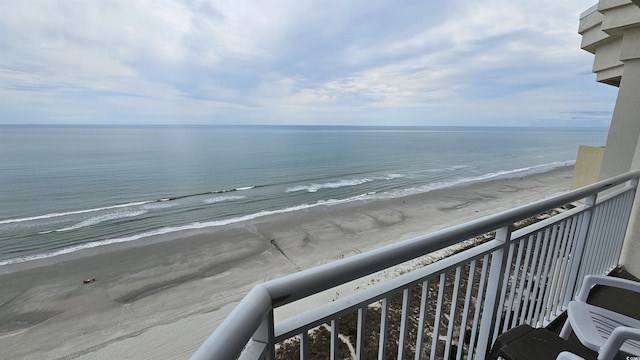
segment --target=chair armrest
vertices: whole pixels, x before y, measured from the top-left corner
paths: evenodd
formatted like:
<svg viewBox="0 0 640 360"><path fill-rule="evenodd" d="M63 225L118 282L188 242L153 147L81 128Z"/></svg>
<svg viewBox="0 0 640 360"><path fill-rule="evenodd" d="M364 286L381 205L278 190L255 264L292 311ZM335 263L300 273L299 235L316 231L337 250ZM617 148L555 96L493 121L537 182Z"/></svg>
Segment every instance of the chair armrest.
<svg viewBox="0 0 640 360"><path fill-rule="evenodd" d="M612 359L616 354L622 345L626 340L640 340L640 329L636 328L626 327L618 327L613 330L610 337L607 340L599 353L598 359ZM632 354L636 355L640 356L640 354Z"/></svg>
<svg viewBox="0 0 640 360"><path fill-rule="evenodd" d="M570 352L564 351L557 355L556 360L584 360L584 358Z"/></svg>
<svg viewBox="0 0 640 360"><path fill-rule="evenodd" d="M640 292L640 283L635 281L624 279L606 276L592 275L587 275L584 279L579 292L576 298L579 301L586 302L590 291L593 286L598 285L602 285L620 288L637 292Z"/></svg>

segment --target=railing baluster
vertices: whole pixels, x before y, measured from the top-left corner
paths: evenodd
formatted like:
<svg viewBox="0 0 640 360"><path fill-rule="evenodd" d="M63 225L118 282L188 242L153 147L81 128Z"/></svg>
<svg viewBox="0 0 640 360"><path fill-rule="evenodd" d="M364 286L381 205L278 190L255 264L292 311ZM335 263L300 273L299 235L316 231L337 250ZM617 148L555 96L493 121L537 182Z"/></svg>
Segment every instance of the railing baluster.
<svg viewBox="0 0 640 360"><path fill-rule="evenodd" d="M612 237L615 240L610 243L608 254L609 264L608 271L612 270L619 264L613 262L619 258L618 245L623 243L626 232L621 232L622 228L627 229L625 218L625 215L622 209L626 201L626 197L615 198L615 201L613 219L611 226ZM628 215L626 217L628 220Z"/></svg>
<svg viewBox="0 0 640 360"><path fill-rule="evenodd" d="M596 258L596 262L595 271L598 273L604 270L606 267L607 260L603 254L605 254L608 244L611 239L610 226L612 220L611 215L611 211L610 200L603 203L602 204L603 215L602 232L601 236L597 240L599 246L598 251L598 255Z"/></svg>
<svg viewBox="0 0 640 360"><path fill-rule="evenodd" d="M584 248L582 257L581 262L578 268L578 273L576 277L577 281L578 285L580 281L586 274L590 274L591 266L591 260L593 256L594 249L592 240L592 233L594 232L595 228L593 220L588 234L585 240ZM576 293L578 289L574 289L574 297ZM594 217L595 219L595 212Z"/></svg>
<svg viewBox="0 0 640 360"><path fill-rule="evenodd" d="M604 245L604 238L606 238L606 224L608 220L605 203L598 204L599 215L598 220L598 230L595 234L595 236L591 239L594 243L595 248L594 256L591 260L593 265L590 273L598 273L601 267L600 264L600 260L602 252Z"/></svg>
<svg viewBox="0 0 640 360"><path fill-rule="evenodd" d="M575 257L574 254L576 253L578 245L578 237L580 234L580 230L582 217L574 217L571 226L571 236L567 248L567 263L565 267L564 274L564 278L565 290L563 294L563 299L562 301L564 305L569 303L564 301L564 299L569 298L570 300L573 290L570 286L570 281L569 277L571 274L571 266ZM568 293L570 295L565 295Z"/></svg>
<svg viewBox="0 0 640 360"><path fill-rule="evenodd" d="M597 193L586 198L584 202L585 209L580 216L580 226L577 238L576 247L574 253L574 259L569 274L569 279L568 288L572 291L568 292L569 296L564 298L566 304L574 296L577 289L577 275L583 260L586 241L590 230L593 211L593 207L597 201Z"/></svg>
<svg viewBox="0 0 640 360"><path fill-rule="evenodd" d="M385 298L382 300L381 313L381 317L379 339L378 360L384 360L385 356L386 341L388 329L387 322L388 318L389 306L389 298Z"/></svg>
<svg viewBox="0 0 640 360"><path fill-rule="evenodd" d="M596 255L593 260L594 264L593 270L597 273L601 270L601 254L605 247L606 243L606 238L609 236L606 232L609 219L607 211L607 202L604 202L599 205L601 215L600 220L600 227L598 235L594 240L596 245Z"/></svg>
<svg viewBox="0 0 640 360"><path fill-rule="evenodd" d="M336 318L331 320L331 341L330 345L331 349L330 356L331 360L337 360L338 358L339 342L340 342L339 337L339 318Z"/></svg>
<svg viewBox="0 0 640 360"><path fill-rule="evenodd" d="M548 284L549 270L551 263L550 259L553 257L552 249L552 245L550 237L550 232L548 228L546 228L543 233L544 239L544 243L543 247L545 255L545 260L543 265L543 270L541 286L541 290L538 298L535 312L536 316L535 323L536 327L543 326L544 319L546 306L546 302L549 293L548 288Z"/></svg>
<svg viewBox="0 0 640 360"><path fill-rule="evenodd" d="M531 257L531 262L527 268L527 272L523 276L523 280L525 283L524 289L522 295L522 309L520 313L520 324L525 324L527 320L527 314L530 306L531 290L533 283L534 274L536 269L536 259L538 259L538 252L540 249L540 244L536 235L531 235L530 239L532 248L533 248L533 253Z"/></svg>
<svg viewBox="0 0 640 360"><path fill-rule="evenodd" d="M554 315L559 315L559 312L564 311L563 306L562 297L564 282L564 266L566 250L566 242L569 231L568 227L570 226L566 221L559 225L559 229L558 236L561 239L560 244L560 250L559 250L555 269L556 277L555 275L556 286L554 294L554 302L556 305L556 312Z"/></svg>
<svg viewBox="0 0 640 360"><path fill-rule="evenodd" d="M308 331L305 331L300 334L300 359L303 360L308 360L309 358L309 340Z"/></svg>
<svg viewBox="0 0 640 360"><path fill-rule="evenodd" d="M607 241L603 241L603 250L601 255L600 262L600 268L604 272L609 269L610 259L606 255L610 246L613 241L615 241L615 237L613 233L612 226L615 222L614 213L615 212L614 205L614 201L617 199L613 199L608 202L607 211L607 218L608 220L606 224L605 232L607 235Z"/></svg>
<svg viewBox="0 0 640 360"><path fill-rule="evenodd" d="M624 244L626 234L626 230L628 226L635 196L635 189L637 186L637 181L633 181L631 185L629 185L630 189L634 189L628 191L623 198L624 199L621 206L621 213L619 217L618 216L619 221L618 232L619 230L618 238L620 239L617 243L614 254L614 259L619 259L621 254L622 249Z"/></svg>
<svg viewBox="0 0 640 360"><path fill-rule="evenodd" d="M400 335L398 343L398 359L404 359L405 348L407 331L408 331L408 320L410 307L410 288L405 288L403 291L403 298L402 309L401 322L399 330Z"/></svg>
<svg viewBox="0 0 640 360"><path fill-rule="evenodd" d="M550 283L550 290L547 299L548 304L547 307L547 314L544 321L550 321L551 317L555 313L557 306L555 299L558 286L558 262L560 251L561 243L560 238L560 234L559 226L554 224L551 229L551 238L554 244L553 249L553 255L551 260L550 269L551 282Z"/></svg>
<svg viewBox="0 0 640 360"><path fill-rule="evenodd" d="M567 267L568 255L570 251L570 244L569 242L571 231L572 222L568 220L565 222L562 237L562 243L560 255L559 257L560 261L558 269L558 281L557 300L561 310L564 310L563 294L565 293L566 289L566 277L565 275Z"/></svg>
<svg viewBox="0 0 640 360"><path fill-rule="evenodd" d="M366 325L365 327L366 315L368 307L358 307L357 333L357 337L356 354L358 360L362 360L364 355L364 343L365 333Z"/></svg>
<svg viewBox="0 0 640 360"><path fill-rule="evenodd" d="M507 289L509 288L509 284L511 279L511 269L513 261L513 255L515 247L515 243L511 242L508 246L508 254L506 262L504 278L504 282L502 286L502 291L499 297L499 303L498 307L499 311L499 314L495 314L500 317L495 321L496 325L494 330L494 334L499 334L506 329L501 330L500 327L501 322L505 327L508 321L506 316L503 320L503 310L505 305Z"/></svg>
<svg viewBox="0 0 640 360"><path fill-rule="evenodd" d="M546 254L546 243L544 239L544 234L540 231L535 234L539 248L538 255L535 260L535 266L532 284L532 289L530 293L528 314L525 323L535 326L536 308L538 304L538 299L543 291L541 287L541 278L543 271L544 261Z"/></svg>
<svg viewBox="0 0 640 360"><path fill-rule="evenodd" d="M507 316L505 322L505 326L509 325L509 320L513 313L512 324L509 326L514 327L516 325L517 317L517 313L515 313L513 308L514 304L514 300L516 296L516 291L518 284L520 270L525 243L522 239L518 241L518 250L512 283L509 297L509 301L507 309Z"/></svg>
<svg viewBox="0 0 640 360"><path fill-rule="evenodd" d="M518 290L516 298L516 309L514 313L514 321L512 326L518 325L522 323L521 317L521 313L525 311L523 304L523 299L525 295L526 279L529 272L529 266L531 259L533 244L532 236L528 236L526 242L525 258L522 267L521 275L519 281ZM525 241L524 239L521 241Z"/></svg>
<svg viewBox="0 0 640 360"><path fill-rule="evenodd" d="M613 215L613 211L612 200L608 200L606 206L606 212L605 219L607 219L606 224L605 222L604 232L606 235L601 238L600 241L602 245L600 254L599 258L598 269L603 272L608 268L609 259L602 255L607 254L607 250L611 242L614 238L612 235L611 226L614 221Z"/></svg>
<svg viewBox="0 0 640 360"><path fill-rule="evenodd" d="M429 285L429 280L425 280L422 284L420 311L417 331L416 348L416 352L414 358L416 360L420 360L422 351L424 346L424 340L425 324L426 314L428 307Z"/></svg>
<svg viewBox="0 0 640 360"><path fill-rule="evenodd" d="M594 206L593 211L592 228L591 228L587 238L587 245L589 249L588 257L584 259L582 266L586 267L584 271L581 275L581 278L589 274L593 274L597 272L595 272L597 259L598 255L597 251L600 243L596 240L600 238L602 227L602 206L598 204Z"/></svg>
<svg viewBox="0 0 640 360"><path fill-rule="evenodd" d="M616 207L620 199L616 198L612 199L608 202L608 217L607 226L605 231L608 236L608 240L603 242L604 247L601 258L601 269L605 272L610 271L612 266L612 260L609 255L611 249L615 242L617 242L617 238L614 225L617 225L617 221L616 214L617 210Z"/></svg>
<svg viewBox="0 0 640 360"><path fill-rule="evenodd" d="M532 235L534 245L534 252L533 256L531 260L531 267L529 273L527 282L526 297L526 304L523 308L522 314L520 322L523 323L530 324L530 321L532 313L532 309L535 305L532 302L532 298L535 298L535 293L537 292L536 285L537 284L536 277L536 273L539 263L539 258L541 243L538 234Z"/></svg>
<svg viewBox="0 0 640 360"><path fill-rule="evenodd" d="M617 202L614 215L615 223L611 225L616 227L612 229L614 240L611 245L611 250L609 254L610 262L610 271L617 265L617 260L620 259L620 255L622 251L622 247L626 233L627 226L629 221L630 211L627 212L626 209L631 209L632 203L633 193L627 193L624 197L616 198Z"/></svg>
<svg viewBox="0 0 640 360"><path fill-rule="evenodd" d="M562 306L564 307L569 303L564 301L567 291L568 275L570 268L571 262L574 243L572 241L577 230L577 220L572 218L570 223L568 223L569 229L563 242L566 242L565 251L563 258L564 260L562 266L562 286L559 298L559 301L563 304Z"/></svg>
<svg viewBox="0 0 640 360"><path fill-rule="evenodd" d="M610 245L608 255L610 267L615 267L618 263L614 264L612 263L619 258L620 254L621 247L624 241L624 238L626 231L622 231L627 228L625 220L625 216L623 208L627 201L626 202L627 196L619 198L616 198L616 204L614 214L614 221L612 221L612 235L615 240ZM612 268L609 271L614 269Z"/></svg>
<svg viewBox="0 0 640 360"><path fill-rule="evenodd" d="M468 277L465 296L464 301L464 307L462 315L458 345L458 349L456 359L462 359L464 347L468 317L469 310L471 301L473 286L475 278L476 265L477 261L473 260L469 266L468 273L469 271Z"/></svg>
<svg viewBox="0 0 640 360"><path fill-rule="evenodd" d="M449 320L447 336L444 358L449 360L450 353L453 337L453 333L455 325L455 320L456 310L458 299L458 294L460 286L461 280L461 268L457 266L453 289L453 293L450 306ZM400 356L399 359L403 359Z"/></svg>
<svg viewBox="0 0 640 360"><path fill-rule="evenodd" d="M437 302L436 313L434 319L434 323L432 337L432 342L430 356L431 359L435 359L436 357L437 344L439 339L440 323L441 323L442 309L444 302L444 295L446 280L446 273L441 273L440 277Z"/></svg>
<svg viewBox="0 0 640 360"><path fill-rule="evenodd" d="M543 295L544 289L542 285L542 277L545 260L548 252L547 247L548 243L541 231L536 233L537 240L540 245L540 249L539 254L536 258L536 269L533 281L533 289L530 295L530 305L526 323L535 326L537 316L539 309L540 298Z"/></svg>
<svg viewBox="0 0 640 360"><path fill-rule="evenodd" d="M485 255L483 259L483 264L482 266L479 287L476 299L476 306L475 310L470 342L470 349L468 353L468 360L474 359L474 354L477 354L476 338L478 337L478 333L480 322L480 314L484 299L487 276L486 276L488 268L489 259L489 255ZM482 354L484 357L484 351Z"/></svg>

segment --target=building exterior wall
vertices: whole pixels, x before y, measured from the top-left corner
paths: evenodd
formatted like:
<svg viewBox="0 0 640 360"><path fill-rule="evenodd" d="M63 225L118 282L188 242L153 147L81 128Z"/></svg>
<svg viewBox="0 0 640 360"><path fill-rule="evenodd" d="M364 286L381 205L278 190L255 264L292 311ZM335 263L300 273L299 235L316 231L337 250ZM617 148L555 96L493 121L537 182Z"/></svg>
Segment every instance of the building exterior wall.
<svg viewBox="0 0 640 360"><path fill-rule="evenodd" d="M583 15L580 21L579 33L583 34L582 48L594 54L594 69L597 81L620 87L618 94L600 170L599 179L605 179L632 170L640 169L640 8L631 0L600 0L597 10ZM640 277L640 194L637 194L621 256L621 265L635 276Z"/></svg>
<svg viewBox="0 0 640 360"><path fill-rule="evenodd" d="M604 153L604 147L594 147L581 145L579 148L570 189L571 187L572 190L578 188L594 183L598 181L599 175Z"/></svg>
<svg viewBox="0 0 640 360"><path fill-rule="evenodd" d="M640 164L637 160L634 164L634 159L640 138L640 58L626 60L625 65L607 140L606 149L601 170L600 179L604 179L632 170L638 169Z"/></svg>

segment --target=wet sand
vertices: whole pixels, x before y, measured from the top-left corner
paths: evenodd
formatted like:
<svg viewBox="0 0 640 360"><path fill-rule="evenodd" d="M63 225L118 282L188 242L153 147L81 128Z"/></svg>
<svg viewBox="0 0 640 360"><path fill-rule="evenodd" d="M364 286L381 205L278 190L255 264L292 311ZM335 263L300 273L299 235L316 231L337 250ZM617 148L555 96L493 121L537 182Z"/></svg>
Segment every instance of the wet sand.
<svg viewBox="0 0 640 360"><path fill-rule="evenodd" d="M573 168L563 168L524 177L483 182L399 198L318 207L291 213L273 215L215 228L192 230L77 252L49 259L0 267L0 359L116 359L173 359L188 358L241 298L257 283L486 215L547 197L568 190ZM84 279L96 279L85 284Z"/></svg>

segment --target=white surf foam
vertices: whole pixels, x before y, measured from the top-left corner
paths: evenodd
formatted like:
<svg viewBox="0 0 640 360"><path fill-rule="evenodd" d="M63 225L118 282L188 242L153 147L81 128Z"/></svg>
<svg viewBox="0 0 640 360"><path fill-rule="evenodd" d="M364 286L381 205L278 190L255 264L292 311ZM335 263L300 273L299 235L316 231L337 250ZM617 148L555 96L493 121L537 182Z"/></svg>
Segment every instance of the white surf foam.
<svg viewBox="0 0 640 360"><path fill-rule="evenodd" d="M211 204L228 201L237 200L243 199L247 197L244 196L219 196L215 197L209 198L203 200L204 203Z"/></svg>
<svg viewBox="0 0 640 360"><path fill-rule="evenodd" d="M383 179L387 180L391 180L395 179L402 178L406 177L406 175L402 174L389 174Z"/></svg>
<svg viewBox="0 0 640 360"><path fill-rule="evenodd" d="M124 218L135 217L146 213L148 211L140 210L138 211L129 211L109 213L92 217L85 220L74 225L67 227L55 230L55 232L64 232L78 229L98 224L104 222Z"/></svg>
<svg viewBox="0 0 640 360"><path fill-rule="evenodd" d="M393 198L405 196L413 194L423 193L435 190L479 182L497 179L503 179L546 172L559 167L570 166L575 164L575 160L570 160L566 161L562 161L509 170L499 171L478 176L461 178L443 182L432 183L427 185L399 190L394 190L379 194L378 198Z"/></svg>
<svg viewBox="0 0 640 360"><path fill-rule="evenodd" d="M53 213L42 215L30 217L10 219L0 220L0 224L5 224L22 222L36 220L52 218L71 215L81 214L113 209L120 208L143 205L146 204L151 203L151 201L141 201L139 202L135 202L110 206L96 208L90 209L73 211L57 213Z"/></svg>
<svg viewBox="0 0 640 360"><path fill-rule="evenodd" d="M362 179L339 180L334 182L330 182L319 184L313 183L309 185L304 185L287 188L285 192L290 192L305 191L313 193L318 191L322 189L334 189L343 187L354 186L360 185L369 182L374 181L373 179L366 178Z"/></svg>
<svg viewBox="0 0 640 360"><path fill-rule="evenodd" d="M145 204L141 207L141 208L145 210L153 210L164 209L176 206L177 204L174 200L174 202L167 200L159 200L161 201Z"/></svg>

